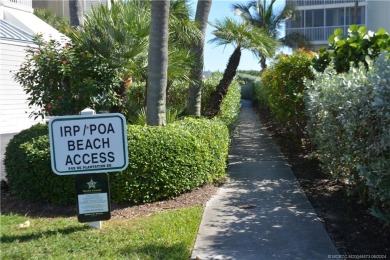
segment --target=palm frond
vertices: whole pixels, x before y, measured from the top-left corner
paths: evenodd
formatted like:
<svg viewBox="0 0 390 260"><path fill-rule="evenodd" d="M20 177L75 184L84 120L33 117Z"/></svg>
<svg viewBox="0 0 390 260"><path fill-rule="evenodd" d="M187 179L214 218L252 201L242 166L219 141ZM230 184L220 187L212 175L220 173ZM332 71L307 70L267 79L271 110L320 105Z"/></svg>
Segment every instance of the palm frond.
<svg viewBox="0 0 390 260"><path fill-rule="evenodd" d="M213 43L220 45L225 45L232 44L233 46L248 49L261 54L267 57L272 56L278 44L276 40L268 34L266 30L252 26L248 26L248 24L242 21L236 21L230 18L226 18L222 20L217 20L211 24L215 29L213 33L215 37L208 42Z"/></svg>

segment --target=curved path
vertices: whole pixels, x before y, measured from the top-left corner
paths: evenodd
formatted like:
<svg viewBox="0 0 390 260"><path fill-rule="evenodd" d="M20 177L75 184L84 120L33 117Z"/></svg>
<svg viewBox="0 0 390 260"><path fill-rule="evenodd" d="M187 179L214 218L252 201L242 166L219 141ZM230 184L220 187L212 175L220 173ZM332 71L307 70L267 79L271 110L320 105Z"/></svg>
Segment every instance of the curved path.
<svg viewBox="0 0 390 260"><path fill-rule="evenodd" d="M253 109L250 101L242 101L242 108L238 125L234 134L229 155L228 180L211 199L206 206L192 255L192 259L290 259L327 259L338 256L337 251L311 205L299 185L285 159L265 128L261 124L258 117Z"/></svg>

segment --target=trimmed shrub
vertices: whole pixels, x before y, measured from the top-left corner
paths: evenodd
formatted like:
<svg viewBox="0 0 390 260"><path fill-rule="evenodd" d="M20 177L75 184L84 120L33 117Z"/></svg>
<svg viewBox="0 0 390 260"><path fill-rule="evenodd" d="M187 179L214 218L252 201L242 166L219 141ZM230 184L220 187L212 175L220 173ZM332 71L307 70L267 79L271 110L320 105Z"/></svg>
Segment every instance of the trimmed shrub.
<svg viewBox="0 0 390 260"><path fill-rule="evenodd" d="M270 106L267 98L267 94L264 87L262 83L260 79L260 81L256 81L254 84L254 99L258 105L261 109L269 110L270 108Z"/></svg>
<svg viewBox="0 0 390 260"><path fill-rule="evenodd" d="M28 129L22 131L13 138L9 143L6 149L4 163L7 174L7 178L11 194L20 196L21 198L44 202L50 202L56 204L67 204L75 202L75 188L73 176L59 176L53 173L51 169L49 140L48 133L48 126L44 124L37 124Z"/></svg>
<svg viewBox="0 0 390 260"><path fill-rule="evenodd" d="M129 165L126 170L110 174L112 200L116 202L128 201L137 203L154 201L174 196L204 184L216 181L224 177L228 150L229 138L227 127L220 120L192 119L186 119L165 127L152 127L128 125ZM11 193L27 199L57 204L69 204L75 202L75 192L73 176L58 176L51 171L48 132L46 125L37 125L20 133L13 138L9 144L6 151L5 165Z"/></svg>
<svg viewBox="0 0 390 260"><path fill-rule="evenodd" d="M238 119L241 105L241 87L235 79L230 86L226 96L222 102L221 107L221 112L217 117L225 123L228 127L229 131L233 130ZM209 100L211 92L214 91L219 82L222 77L222 73L217 72L212 74L212 75L204 80L202 90L202 105L201 103L202 110L202 114L206 111L204 111L208 106Z"/></svg>
<svg viewBox="0 0 390 260"><path fill-rule="evenodd" d="M280 54L274 64L264 72L261 77L262 81L261 90L256 91L258 95L265 95L258 97L259 101L268 105L271 112L283 127L288 127L296 133L303 133L306 125L304 98L304 93L305 87L303 81L306 78L313 79L314 75L310 68L313 53L302 50L294 51L291 55ZM265 98L266 102L263 101Z"/></svg>
<svg viewBox="0 0 390 260"><path fill-rule="evenodd" d="M216 87L221 79L223 74L219 72L213 72L210 76L203 80L202 93L201 106L202 112L202 116L204 113L206 108L208 107L209 103L209 99L212 91L215 90Z"/></svg>
<svg viewBox="0 0 390 260"><path fill-rule="evenodd" d="M385 52L379 56L374 66L368 59L367 64L371 69L367 71L365 65L361 64L359 68L351 68L348 73L338 74L333 68L326 68L324 73L316 73L316 80L306 82L308 89L307 106L309 133L312 141L317 145L319 158L322 162L324 168L336 178L346 179L353 189L360 195L361 199L372 205L372 214L390 223L390 134L389 130L390 120L390 66Z"/></svg>
<svg viewBox="0 0 390 260"><path fill-rule="evenodd" d="M124 171L112 174L111 191L113 200L118 202L129 201L138 203L154 201L174 196L204 184L219 180L224 176L228 149L228 132L223 123L212 120L186 119L164 127L154 127L128 126L129 164L128 168Z"/></svg>
<svg viewBox="0 0 390 260"><path fill-rule="evenodd" d="M234 129L238 120L241 106L241 90L240 86L237 81L234 80L230 86L227 94L222 102L221 107L221 113L216 117L225 123L228 128L230 132Z"/></svg>

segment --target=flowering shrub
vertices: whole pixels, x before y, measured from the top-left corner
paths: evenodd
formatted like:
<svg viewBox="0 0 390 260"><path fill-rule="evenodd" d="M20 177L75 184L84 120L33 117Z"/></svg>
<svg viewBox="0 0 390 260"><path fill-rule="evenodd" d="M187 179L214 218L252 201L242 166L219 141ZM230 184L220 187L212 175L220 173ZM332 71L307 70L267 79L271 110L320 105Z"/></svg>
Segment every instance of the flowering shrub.
<svg viewBox="0 0 390 260"><path fill-rule="evenodd" d="M262 88L255 91L259 96L257 96L257 100L261 103L267 105L280 124L283 126L291 128L294 132L299 133L303 132L306 125L304 103L304 86L303 82L304 78L313 79L313 73L310 68L311 62L313 55L311 52L307 52L302 49L292 53L291 55L280 54L277 58L276 62L261 75L262 83L263 84L256 86Z"/></svg>
<svg viewBox="0 0 390 260"><path fill-rule="evenodd" d="M324 169L331 173L337 178L342 178L347 180L364 200L372 205L372 213L386 221L390 222L390 129L390 66L385 52L379 56L375 64L367 60L367 67L372 68L368 72L362 63L359 68L351 68L348 73L339 74L332 68L327 67L323 73L315 73L316 80L304 83L308 88L306 103L308 118L309 133L312 141L317 145L319 158L322 162Z"/></svg>
<svg viewBox="0 0 390 260"><path fill-rule="evenodd" d="M354 67L358 67L361 61L366 67L368 70L368 65L366 61L367 56L373 59L377 57L381 51L390 51L390 38L388 33L384 29L380 29L375 33L371 31L367 31L366 27L364 26L351 25L348 30L348 36L343 36L343 29L335 29L334 34L329 37L329 47L321 49L318 54L313 60L313 65L317 71L323 71L330 63L333 58L334 62L334 65L337 72L347 72L350 68L351 63Z"/></svg>
<svg viewBox="0 0 390 260"><path fill-rule="evenodd" d="M21 84L27 94L29 94L28 102L29 106L38 108L31 115L37 117L46 115L68 115L77 114L86 107L90 107L97 110L104 109L110 109L121 104L121 97L117 92L122 83L117 76L118 69L114 69L105 63L98 57L93 56L89 53L81 50L69 43L63 45L54 40L45 43L39 35L34 41L37 46L26 50L27 54L25 62L21 65L20 69L14 76L15 80Z"/></svg>

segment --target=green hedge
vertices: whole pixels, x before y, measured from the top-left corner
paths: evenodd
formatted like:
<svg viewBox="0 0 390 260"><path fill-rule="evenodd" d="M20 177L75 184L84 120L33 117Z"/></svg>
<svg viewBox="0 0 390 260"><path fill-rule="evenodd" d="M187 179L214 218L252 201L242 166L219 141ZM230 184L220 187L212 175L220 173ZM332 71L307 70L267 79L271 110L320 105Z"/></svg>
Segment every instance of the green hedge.
<svg viewBox="0 0 390 260"><path fill-rule="evenodd" d="M241 106L241 88L237 80L234 80L230 86L226 96L223 100L221 106L221 113L217 117L225 123L228 127L229 131L233 130L238 120ZM202 94L202 110L203 108L202 115L208 106L211 93L215 88L218 84L222 77L222 73L215 72L203 81Z"/></svg>
<svg viewBox="0 0 390 260"><path fill-rule="evenodd" d="M223 100L221 106L221 113L216 117L221 120L227 125L230 132L234 129L238 120L241 106L241 88L238 82L237 81L233 81L231 85L230 84L228 92L227 94Z"/></svg>
<svg viewBox="0 0 390 260"><path fill-rule="evenodd" d="M137 203L144 202L150 202L174 196L201 185L217 181L223 177L225 172L229 141L228 129L220 120L194 119L186 119L164 127L148 127L128 125L129 165L127 169L121 172L110 173L111 199L116 202L128 201ZM73 176L57 176L51 171L48 132L46 125L37 125L23 131L14 137L7 147L4 161L11 193L27 199L38 201L50 202L54 204L69 204L75 202L75 194Z"/></svg>
<svg viewBox="0 0 390 260"><path fill-rule="evenodd" d="M164 127L142 127L132 125L128 126L129 166L125 171L112 174L112 197L114 201L149 202L174 196L206 183L210 183L218 180L224 176L228 149L228 131L224 124L215 120L197 119L186 119Z"/></svg>
<svg viewBox="0 0 390 260"><path fill-rule="evenodd" d="M9 143L6 149L4 163L11 194L17 195L22 198L37 201L48 202L52 202L56 204L68 204L75 201L75 190L73 176L59 176L53 173L51 169L48 130L47 125L39 124L22 131L13 138Z"/></svg>

